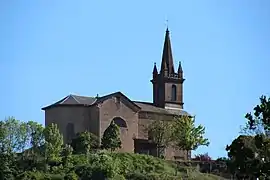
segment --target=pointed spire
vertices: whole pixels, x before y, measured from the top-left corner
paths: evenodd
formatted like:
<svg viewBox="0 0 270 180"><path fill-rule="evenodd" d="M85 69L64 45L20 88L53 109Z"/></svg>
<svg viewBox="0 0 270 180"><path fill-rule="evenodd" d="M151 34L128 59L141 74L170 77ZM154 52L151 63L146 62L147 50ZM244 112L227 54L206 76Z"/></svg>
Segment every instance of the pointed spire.
<svg viewBox="0 0 270 180"><path fill-rule="evenodd" d="M160 72L164 72L163 73L167 71L169 74L173 74L174 72L174 68L172 52L171 44L170 39L168 27L167 27L166 31L164 44L162 58L161 68Z"/></svg>
<svg viewBox="0 0 270 180"><path fill-rule="evenodd" d="M153 75L158 74L157 67L156 68L156 63L154 63L153 74L155 74Z"/></svg>
<svg viewBox="0 0 270 180"><path fill-rule="evenodd" d="M181 61L179 61L178 72L179 73L183 72L182 65L181 66Z"/></svg>
<svg viewBox="0 0 270 180"><path fill-rule="evenodd" d="M178 78L183 79L181 80L185 80L183 78L183 71L181 63L181 61L179 61L178 72L177 71L178 75Z"/></svg>

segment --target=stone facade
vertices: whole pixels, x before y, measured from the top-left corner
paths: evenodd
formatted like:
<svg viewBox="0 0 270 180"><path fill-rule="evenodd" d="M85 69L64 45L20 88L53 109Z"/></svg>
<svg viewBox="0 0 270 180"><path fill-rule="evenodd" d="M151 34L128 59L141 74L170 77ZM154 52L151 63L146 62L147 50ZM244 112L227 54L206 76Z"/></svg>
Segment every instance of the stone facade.
<svg viewBox="0 0 270 180"><path fill-rule="evenodd" d="M177 73L174 69L171 46L168 29L166 32L162 59L160 72L158 74L156 63L154 66L152 83L153 85L153 103L133 101L120 92L116 92L102 97L90 97L74 95L69 95L55 103L46 107L42 108L45 112L45 125L56 123L64 137L64 142L69 142L75 134L84 131L88 131L94 134L101 139L104 132L111 122L114 121L120 128L120 133L122 144L122 148L118 150L121 152L130 152L151 154L156 156L156 151L155 144L151 142L148 136L147 127L152 121L158 120L171 121L175 116L190 115L185 111L183 109L183 72L180 62ZM165 151L165 155L166 159L173 160L176 158L185 158L188 156L183 152L168 146Z"/></svg>

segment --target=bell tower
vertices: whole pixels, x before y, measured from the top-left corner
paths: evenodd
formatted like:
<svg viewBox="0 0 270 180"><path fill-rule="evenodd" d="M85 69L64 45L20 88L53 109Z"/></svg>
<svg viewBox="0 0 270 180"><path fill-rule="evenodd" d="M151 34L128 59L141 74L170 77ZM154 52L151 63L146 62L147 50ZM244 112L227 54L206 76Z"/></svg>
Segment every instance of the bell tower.
<svg viewBox="0 0 270 180"><path fill-rule="evenodd" d="M175 110L179 109L183 109L183 83L185 79L183 77L183 72L182 67L180 62L176 73L174 66L172 51L170 39L170 33L167 27L166 31L162 57L161 66L160 72L159 73L155 62L153 72L153 77L151 81L153 85L153 104L158 107Z"/></svg>

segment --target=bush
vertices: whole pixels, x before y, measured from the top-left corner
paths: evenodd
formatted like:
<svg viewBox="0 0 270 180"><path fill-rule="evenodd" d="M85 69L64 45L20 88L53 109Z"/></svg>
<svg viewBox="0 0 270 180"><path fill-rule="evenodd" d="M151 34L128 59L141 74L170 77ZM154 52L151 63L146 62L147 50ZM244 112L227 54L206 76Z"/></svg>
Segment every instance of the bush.
<svg viewBox="0 0 270 180"><path fill-rule="evenodd" d="M80 166L76 167L75 171L78 176L79 174L79 177L86 180L87 179L98 179L100 180L108 178L113 178L117 176L119 174L118 165L117 161L114 161L113 158L108 155L104 153L99 153L97 154L91 154L89 157L89 164L87 165Z"/></svg>
<svg viewBox="0 0 270 180"><path fill-rule="evenodd" d="M172 175L161 174L155 173L147 173L143 174L145 173L134 172L134 173L127 174L126 179L131 180L176 180L181 179L181 177L177 177Z"/></svg>
<svg viewBox="0 0 270 180"><path fill-rule="evenodd" d="M105 153L101 152L101 153L91 155L89 159L90 164L92 165L93 171L93 175L96 176L100 177L99 173L100 174L101 172L103 176L107 178L112 178L116 176L120 172L119 169L119 165L118 161L112 158L112 157ZM96 179L98 179L97 177Z"/></svg>
<svg viewBox="0 0 270 180"><path fill-rule="evenodd" d="M70 172L64 176L64 180L78 180L78 176L77 175L73 170L72 172Z"/></svg>
<svg viewBox="0 0 270 180"><path fill-rule="evenodd" d="M79 155L73 155L71 158L71 163L75 166L87 165L88 164L88 160L86 155L81 154Z"/></svg>
<svg viewBox="0 0 270 180"><path fill-rule="evenodd" d="M23 173L18 175L16 178L18 180L40 180L44 179L44 174L39 172L32 172L28 171L27 173L27 171Z"/></svg>
<svg viewBox="0 0 270 180"><path fill-rule="evenodd" d="M50 179L51 180L64 180L63 176L64 178L64 175L60 174L52 174L48 176Z"/></svg>
<svg viewBox="0 0 270 180"><path fill-rule="evenodd" d="M119 174L114 177L109 179L112 180L126 180L126 178L122 175Z"/></svg>
<svg viewBox="0 0 270 180"><path fill-rule="evenodd" d="M63 176L60 174L48 174L41 172L35 172L27 171L23 173L18 175L16 178L18 180L63 180Z"/></svg>
<svg viewBox="0 0 270 180"><path fill-rule="evenodd" d="M131 180L148 180L146 175L138 172L133 172L135 173L129 173L126 175L126 179Z"/></svg>
<svg viewBox="0 0 270 180"><path fill-rule="evenodd" d="M130 153L111 153L110 155L113 157L114 161L122 162L119 165L119 173L124 175L135 172L146 174L147 173L164 173L174 175L175 171L175 167L171 164L161 159L153 157L154 156L136 154Z"/></svg>
<svg viewBox="0 0 270 180"><path fill-rule="evenodd" d="M201 173L197 171L191 166L184 166L184 165L176 167L175 162L171 162L167 161L147 155L143 155L131 153L117 153L105 151L100 151L94 154L84 155L72 155L71 159L74 163L74 167L63 167L60 165L51 167L49 172L53 174L46 174L41 171L34 172L30 171L27 171L17 176L16 179L21 180L76 180L80 177L80 180L126 180L177 180L183 178L203 180L217 180L221 178L213 175L208 175ZM177 177L174 175L178 175Z"/></svg>
<svg viewBox="0 0 270 180"><path fill-rule="evenodd" d="M84 166L80 166L76 167L75 172L81 179L82 180L84 180L91 179L92 175L92 170L91 166L87 165L82 165Z"/></svg>

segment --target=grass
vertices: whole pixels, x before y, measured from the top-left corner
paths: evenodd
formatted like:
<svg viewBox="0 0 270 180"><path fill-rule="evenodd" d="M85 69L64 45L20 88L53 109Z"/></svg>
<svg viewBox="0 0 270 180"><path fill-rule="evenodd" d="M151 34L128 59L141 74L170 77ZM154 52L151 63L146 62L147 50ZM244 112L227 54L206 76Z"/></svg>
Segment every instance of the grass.
<svg viewBox="0 0 270 180"><path fill-rule="evenodd" d="M152 156L139 154L129 153L108 153L114 160L115 161L121 162L120 167L121 173L126 174L130 172L137 172L143 174L152 174L154 178L155 177L159 177L161 179L173 179L184 179L205 180L224 180L224 178L211 174L200 173L196 168L187 166L183 166L179 167L175 163L171 162L158 158Z"/></svg>
<svg viewBox="0 0 270 180"><path fill-rule="evenodd" d="M183 179L192 180L224 180L224 178L210 174L201 173L192 166L178 165L172 161L168 161L158 158L152 156L132 153L120 153L104 151L102 151L95 153L91 154L87 157L84 155L73 155L71 161L74 166L70 167L52 167L49 174L42 172L25 172L24 178L20 179L34 179L32 178L39 180L45 179L56 180L63 180L66 173L74 172L84 180L87 179L105 179L96 176L104 175L111 180L179 180ZM79 169L79 167L80 171L75 171Z"/></svg>

